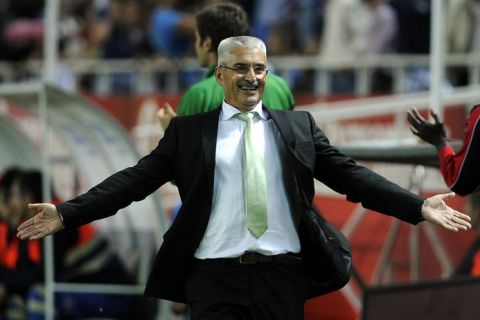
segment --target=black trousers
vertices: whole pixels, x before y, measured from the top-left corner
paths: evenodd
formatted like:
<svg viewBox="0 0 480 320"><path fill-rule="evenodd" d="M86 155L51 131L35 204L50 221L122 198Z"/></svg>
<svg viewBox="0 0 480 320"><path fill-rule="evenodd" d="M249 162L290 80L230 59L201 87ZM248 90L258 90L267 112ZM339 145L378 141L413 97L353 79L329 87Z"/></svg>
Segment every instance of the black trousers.
<svg viewBox="0 0 480 320"><path fill-rule="evenodd" d="M303 320L304 304L308 296L310 288L310 283L303 264L263 263L253 264L221 263L196 260L192 268L186 283L186 294L187 302L191 308L192 320L214 319L219 320Z"/></svg>

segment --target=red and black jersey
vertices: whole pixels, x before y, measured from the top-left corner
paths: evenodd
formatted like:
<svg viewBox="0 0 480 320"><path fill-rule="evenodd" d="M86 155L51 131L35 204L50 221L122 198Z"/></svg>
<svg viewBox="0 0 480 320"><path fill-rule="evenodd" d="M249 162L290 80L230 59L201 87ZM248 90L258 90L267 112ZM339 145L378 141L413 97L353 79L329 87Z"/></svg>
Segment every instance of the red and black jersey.
<svg viewBox="0 0 480 320"><path fill-rule="evenodd" d="M452 147L448 144L439 151L440 169L446 184L453 191L460 195L466 195L474 192L480 190L480 172L479 168L480 162L480 104L478 104L471 111L466 121L463 144L460 150L456 154Z"/></svg>

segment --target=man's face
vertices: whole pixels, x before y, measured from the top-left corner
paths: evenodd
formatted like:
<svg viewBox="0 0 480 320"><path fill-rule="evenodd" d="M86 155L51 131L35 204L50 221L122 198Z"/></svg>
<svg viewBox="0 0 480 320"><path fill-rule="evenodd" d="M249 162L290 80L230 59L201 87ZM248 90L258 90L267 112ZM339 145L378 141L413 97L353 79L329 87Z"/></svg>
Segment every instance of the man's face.
<svg viewBox="0 0 480 320"><path fill-rule="evenodd" d="M11 225L16 226L28 213L28 204L30 201L30 197L26 196L21 193L19 184L15 181L11 187L11 195L9 201L7 205L8 210L7 215L7 219Z"/></svg>
<svg viewBox="0 0 480 320"><path fill-rule="evenodd" d="M197 57L199 63L201 67L209 67L208 63L208 54L209 48L208 48L206 43L202 41L197 28L196 28L195 33L195 50Z"/></svg>
<svg viewBox="0 0 480 320"><path fill-rule="evenodd" d="M217 82L223 87L225 99L228 103L243 112L251 111L262 98L265 84L267 71L266 66L266 55L260 50L241 47L231 49L229 58L227 62L217 68L216 72Z"/></svg>

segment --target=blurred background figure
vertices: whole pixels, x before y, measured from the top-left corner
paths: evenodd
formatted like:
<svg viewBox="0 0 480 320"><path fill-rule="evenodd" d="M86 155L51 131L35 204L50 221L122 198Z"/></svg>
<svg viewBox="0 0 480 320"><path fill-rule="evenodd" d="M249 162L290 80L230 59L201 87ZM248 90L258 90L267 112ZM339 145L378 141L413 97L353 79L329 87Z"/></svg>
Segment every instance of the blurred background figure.
<svg viewBox="0 0 480 320"><path fill-rule="evenodd" d="M37 48L41 43L43 35L43 27L42 16L44 4L44 0L2 0L0 6L0 60L21 61L30 56Z"/></svg>
<svg viewBox="0 0 480 320"><path fill-rule="evenodd" d="M148 32L149 39L155 53L177 58L181 57L186 55L191 47L190 45L194 36L195 24L194 16L191 12L193 2L184 0L158 0L157 5L153 10L150 17L150 26Z"/></svg>
<svg viewBox="0 0 480 320"><path fill-rule="evenodd" d="M6 305L4 315L4 319L44 319L44 289L42 285L44 274L43 251L43 241L24 242L19 240L15 235L16 227L32 215L27 205L33 202L42 201L42 178L39 171L20 171L16 169L8 169L4 176L9 179L2 184L3 201L9 228L3 227L0 233L1 263L1 277L4 288ZM105 239L99 236L91 223L75 231L63 231L54 236L54 245L55 255L54 264L56 281L61 282L81 283L128 284L133 283L133 277L126 270L122 262L112 249ZM126 319L132 319L136 311L137 299L131 296L90 293L81 293L59 292L55 294L56 312L58 319L75 319L86 317ZM58 203L58 199L53 195L52 201ZM9 188L7 192L3 185ZM14 174L13 179L8 178Z"/></svg>
<svg viewBox="0 0 480 320"><path fill-rule="evenodd" d="M5 170L0 177L0 319L24 319L26 316L25 296L31 284L31 280L27 278L32 274L25 274L24 277L18 277L15 279L10 279L11 274L9 270L16 267L19 251L19 242L15 240L15 227L12 220L12 216L10 208L11 188L13 181L20 175L21 171L17 168L12 167ZM38 256L33 252L37 252L38 242L32 242L32 244L27 245L21 242L22 249L26 246L28 251L34 255L33 260L38 261ZM8 307L16 304L16 308Z"/></svg>
<svg viewBox="0 0 480 320"><path fill-rule="evenodd" d="M447 46L450 53L462 54L471 53L480 53L480 0L451 0L449 1L446 31L447 33ZM462 86L468 84L468 77L469 79L468 69L464 67L453 67L449 69L448 75L450 82L455 86Z"/></svg>
<svg viewBox="0 0 480 320"><path fill-rule="evenodd" d="M395 11L398 22L398 27L396 52L400 54L430 54L430 33L431 15L432 9L431 0L391 0L390 2ZM430 83L430 73L427 67L411 67L407 72L405 87L406 92L428 90Z"/></svg>
<svg viewBox="0 0 480 320"><path fill-rule="evenodd" d="M321 55L327 62L352 61L360 57L365 57L394 52L394 41L397 34L397 18L393 9L387 1L381 0L329 0L326 8L325 25L321 48ZM333 71L332 76L332 85L331 90L336 93L352 93L356 79L351 69L340 68ZM377 69L370 74L371 92L387 92L391 91L392 76L385 69Z"/></svg>

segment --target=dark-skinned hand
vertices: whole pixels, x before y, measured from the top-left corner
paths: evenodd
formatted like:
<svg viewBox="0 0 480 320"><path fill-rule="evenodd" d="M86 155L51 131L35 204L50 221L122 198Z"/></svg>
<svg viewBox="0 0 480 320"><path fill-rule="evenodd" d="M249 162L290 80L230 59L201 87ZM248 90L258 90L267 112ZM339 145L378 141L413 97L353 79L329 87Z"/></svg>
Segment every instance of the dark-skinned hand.
<svg viewBox="0 0 480 320"><path fill-rule="evenodd" d="M445 126L441 121L440 123L438 116L433 110L429 109L429 111L435 122L432 123L428 121L420 114L416 108L413 108L408 111L407 115L407 119L410 125L410 129L414 135L419 137L426 142L431 144L437 148L439 148L443 146L447 143Z"/></svg>

